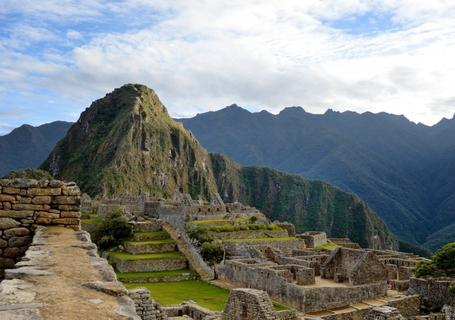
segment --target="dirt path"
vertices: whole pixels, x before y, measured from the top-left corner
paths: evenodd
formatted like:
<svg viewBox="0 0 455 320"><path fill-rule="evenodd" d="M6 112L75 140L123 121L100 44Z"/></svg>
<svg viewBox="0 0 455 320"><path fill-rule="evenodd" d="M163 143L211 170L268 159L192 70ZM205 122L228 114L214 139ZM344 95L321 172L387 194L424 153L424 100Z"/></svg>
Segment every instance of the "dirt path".
<svg viewBox="0 0 455 320"><path fill-rule="evenodd" d="M49 276L27 276L22 279L35 283L36 293L35 302L46 304L40 310L42 318L51 320L58 319L72 320L81 319L115 319L127 319L116 312L118 305L117 298L95 290L83 287L83 283L102 280L100 274L92 265L85 249L75 246L80 245L81 241L77 239L73 230L60 227L50 227L45 231L44 248L49 251L49 255L43 258L43 263L50 265L45 269L53 274Z"/></svg>

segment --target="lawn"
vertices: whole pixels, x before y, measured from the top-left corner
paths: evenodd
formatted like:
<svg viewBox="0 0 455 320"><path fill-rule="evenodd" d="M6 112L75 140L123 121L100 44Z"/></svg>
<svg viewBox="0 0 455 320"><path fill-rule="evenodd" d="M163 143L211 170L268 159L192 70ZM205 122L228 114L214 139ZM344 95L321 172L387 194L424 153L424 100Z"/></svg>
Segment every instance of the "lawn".
<svg viewBox="0 0 455 320"><path fill-rule="evenodd" d="M134 260L155 259L185 259L185 258L180 252L176 251L159 253L143 254L131 254L124 252L112 251L114 252L109 252L109 257L113 258L117 258L123 260Z"/></svg>
<svg viewBox="0 0 455 320"><path fill-rule="evenodd" d="M224 306L228 299L229 291L200 280L187 280L189 281L153 283L125 283L124 285L128 288L143 287L147 288L151 292L151 296L161 304L165 306L169 305L178 304L186 300L192 300L196 302L200 305L212 311L220 311L224 310Z"/></svg>
<svg viewBox="0 0 455 320"><path fill-rule="evenodd" d="M226 239L222 241L225 242L229 243L230 242L241 243L245 242L246 243L258 243L262 242L279 241L291 241L299 239L295 237L278 237L274 238L268 237L266 238L251 238L231 239Z"/></svg>
<svg viewBox="0 0 455 320"><path fill-rule="evenodd" d="M193 273L193 272L187 269L181 269L179 270L161 271L151 272L147 272L125 273L117 273L117 277L119 280L126 279L147 278L154 278L171 277L178 276L184 273Z"/></svg>
<svg viewBox="0 0 455 320"><path fill-rule="evenodd" d="M170 239L166 239L162 240L158 240L142 241L128 241L124 243L126 244L135 246L136 245L155 245L166 244L170 244L175 243L174 240Z"/></svg>

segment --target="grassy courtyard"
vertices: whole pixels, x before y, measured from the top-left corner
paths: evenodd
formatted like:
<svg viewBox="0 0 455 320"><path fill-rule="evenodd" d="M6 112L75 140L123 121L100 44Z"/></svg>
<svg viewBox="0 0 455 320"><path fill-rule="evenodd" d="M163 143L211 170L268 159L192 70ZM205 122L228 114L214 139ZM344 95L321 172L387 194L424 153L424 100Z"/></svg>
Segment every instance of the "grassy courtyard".
<svg viewBox="0 0 455 320"><path fill-rule="evenodd" d="M143 287L147 288L151 292L151 296L162 305L167 306L165 305L179 304L183 301L187 300L191 300L208 309L214 311L222 311L227 300L228 299L229 291L200 280L187 280L189 281L150 283L124 283L127 288Z"/></svg>

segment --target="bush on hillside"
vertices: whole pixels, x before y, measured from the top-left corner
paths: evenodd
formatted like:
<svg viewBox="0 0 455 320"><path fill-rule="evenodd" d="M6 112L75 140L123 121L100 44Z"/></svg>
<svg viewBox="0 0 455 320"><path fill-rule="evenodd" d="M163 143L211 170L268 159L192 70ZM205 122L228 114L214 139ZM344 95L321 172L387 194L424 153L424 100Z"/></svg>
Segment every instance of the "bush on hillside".
<svg viewBox="0 0 455 320"><path fill-rule="evenodd" d="M214 265L219 263L223 260L224 254L224 247L221 241L217 240L210 242L204 242L202 245L201 250L201 254L204 260L208 262L210 265Z"/></svg>
<svg viewBox="0 0 455 320"><path fill-rule="evenodd" d="M418 264L415 270L415 276L420 277L429 276L436 277L455 276L455 241L446 245L440 249L435 253L430 261L423 261Z"/></svg>
<svg viewBox="0 0 455 320"><path fill-rule="evenodd" d="M12 171L7 175L3 178L8 179L14 179L18 178L25 179L46 180L52 180L53 178L49 172L40 169L34 168L27 168L25 169L21 169Z"/></svg>
<svg viewBox="0 0 455 320"><path fill-rule="evenodd" d="M123 216L120 211L115 211L110 214L105 218L100 221L94 228L92 235L93 240L98 246L102 250L106 250L117 246L121 244L126 240L130 239L133 235L133 226L129 223L127 218Z"/></svg>

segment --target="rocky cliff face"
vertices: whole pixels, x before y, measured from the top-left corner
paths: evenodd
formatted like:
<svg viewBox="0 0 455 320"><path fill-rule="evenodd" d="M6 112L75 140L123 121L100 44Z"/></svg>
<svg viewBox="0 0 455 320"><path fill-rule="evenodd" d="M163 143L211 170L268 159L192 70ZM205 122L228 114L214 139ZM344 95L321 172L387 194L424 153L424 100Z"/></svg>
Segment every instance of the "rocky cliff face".
<svg viewBox="0 0 455 320"><path fill-rule="evenodd" d="M122 194L137 194L143 192L152 192L168 197L177 189L196 197L200 195L207 197L216 192L216 186L211 169L210 158L206 150L202 148L190 133L183 129L182 125L172 120L154 91L144 86L130 84L115 90L103 98L96 101L82 113L80 119L71 128L66 136L56 147L42 166L56 176L64 179L77 181L82 190L92 195L101 194L107 196Z"/></svg>
<svg viewBox="0 0 455 320"><path fill-rule="evenodd" d="M208 153L182 125L171 119L156 94L145 86L129 84L115 90L101 99L94 102L82 115L56 147L42 166L58 178L76 181L83 191L95 195L111 196L129 194L133 195L142 192L154 192L163 196L170 196L176 189L191 194L193 198L202 197L209 200L216 191L227 201L239 201L259 208L273 219L287 220L296 224L298 230L323 230L336 237L349 237L364 246L390 248L396 246L393 238L383 223L358 197L341 191L323 182L309 180L270 169L254 167L242 167L224 156Z"/></svg>

